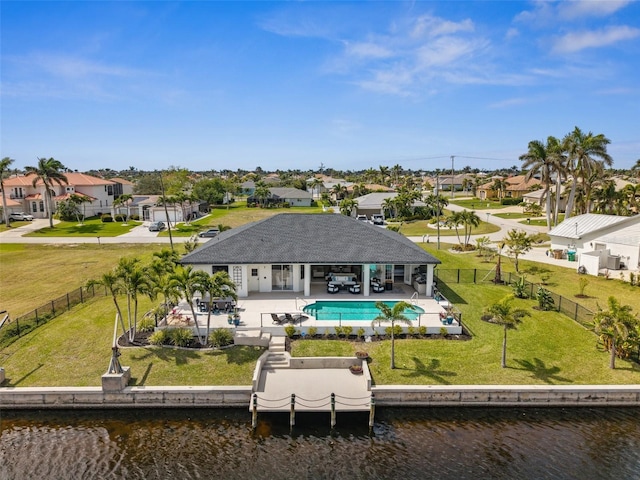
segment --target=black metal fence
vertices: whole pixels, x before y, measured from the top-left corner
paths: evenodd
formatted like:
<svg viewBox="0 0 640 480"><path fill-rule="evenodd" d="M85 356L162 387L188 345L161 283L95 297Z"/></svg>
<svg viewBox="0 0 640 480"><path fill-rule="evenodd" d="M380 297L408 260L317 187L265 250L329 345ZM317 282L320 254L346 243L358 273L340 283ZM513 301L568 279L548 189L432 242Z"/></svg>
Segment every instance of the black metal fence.
<svg viewBox="0 0 640 480"><path fill-rule="evenodd" d="M496 279L495 269L435 269L435 278L438 283L451 284L460 283L458 284L471 283L477 284L482 283L494 283ZM550 291L550 293L554 301L555 310L564 314L575 321L586 327L590 327L593 320L594 313L583 306L567 298ZM511 285L521 280L522 277L516 273L509 272L501 274L500 281L504 284ZM524 281L525 288L530 298L535 298L537 289L541 285L530 282L525 279Z"/></svg>
<svg viewBox="0 0 640 480"><path fill-rule="evenodd" d="M92 298L100 296L105 296L107 293L105 289L92 287L87 290L81 287L65 294L25 314L10 320L0 329L0 347L4 347L43 324L69 310L73 307Z"/></svg>

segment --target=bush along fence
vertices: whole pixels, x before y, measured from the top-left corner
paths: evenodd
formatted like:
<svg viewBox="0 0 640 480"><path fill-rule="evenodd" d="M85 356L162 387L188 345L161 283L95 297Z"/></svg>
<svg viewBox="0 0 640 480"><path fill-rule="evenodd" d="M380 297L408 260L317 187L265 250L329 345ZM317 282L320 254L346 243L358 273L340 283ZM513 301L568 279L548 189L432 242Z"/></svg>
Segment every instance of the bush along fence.
<svg viewBox="0 0 640 480"><path fill-rule="evenodd" d="M436 269L434 273L434 277L438 285L442 284L469 283L495 283L495 269L488 270L478 269ZM589 329L593 329L594 312L575 302L563 296L557 294L547 289L551 298L553 299L553 310L563 314L575 321L585 328ZM518 282L522 282L524 291L532 299L536 298L538 288L545 285L530 282L513 272L502 273L500 280L501 283L507 285L513 285ZM637 347L631 357L635 361L640 363L640 347Z"/></svg>
<svg viewBox="0 0 640 480"><path fill-rule="evenodd" d="M0 347L8 346L18 338L25 335L41 325L69 310L73 307L95 297L107 296L106 289L92 287L88 289L82 287L65 294L27 313L5 323L0 330Z"/></svg>

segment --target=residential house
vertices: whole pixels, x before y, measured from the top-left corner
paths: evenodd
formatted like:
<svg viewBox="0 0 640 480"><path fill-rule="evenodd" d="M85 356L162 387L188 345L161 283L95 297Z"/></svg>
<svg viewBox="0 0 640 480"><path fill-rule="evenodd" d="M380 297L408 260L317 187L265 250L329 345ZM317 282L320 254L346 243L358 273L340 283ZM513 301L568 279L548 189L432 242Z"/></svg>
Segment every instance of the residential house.
<svg viewBox="0 0 640 480"><path fill-rule="evenodd" d="M395 232L368 224L343 215L301 214L283 213L233 229L225 231L181 259L181 263L209 273L221 270L227 271L235 284L239 297L249 297L255 292L295 292L305 296L311 296L312 283L322 289L327 283L326 277L335 272L347 273L362 286L362 295L369 296L374 292L369 288L373 278L381 279L389 290L396 282L411 286L417 272L421 274L425 296L433 296L433 269L441 262L405 237Z"/></svg>
<svg viewBox="0 0 640 480"><path fill-rule="evenodd" d="M311 206L312 198L310 193L300 189L285 187L273 187L269 189L269 198L263 199L251 196L247 198L247 203L264 203L272 205L277 205L288 204L291 206Z"/></svg>
<svg viewBox="0 0 640 480"><path fill-rule="evenodd" d="M615 270L625 269L634 270L640 268L640 215L628 217L590 213L568 218L550 231L551 249L556 252L573 253L577 262L577 267L580 272L598 276L602 269Z"/></svg>
<svg viewBox="0 0 640 480"><path fill-rule="evenodd" d="M115 199L115 189L116 183L112 181L77 172L64 173L67 178L67 183L60 185L53 183L53 211L57 210L57 204L69 198L74 194L84 197L88 201L82 206L85 216L92 216L109 211ZM12 176L4 181L5 187L9 194L10 199L16 201L20 206L11 211L22 211L30 213L36 218L46 218L45 199L45 186L39 179L33 186L34 174Z"/></svg>
<svg viewBox="0 0 640 480"><path fill-rule="evenodd" d="M367 215L368 218L373 214L384 214L384 206L386 199L390 198L392 199L398 196L398 192L373 192L355 199L358 204L354 215ZM422 207L426 206L424 202L417 200L412 203L413 207L423 206Z"/></svg>

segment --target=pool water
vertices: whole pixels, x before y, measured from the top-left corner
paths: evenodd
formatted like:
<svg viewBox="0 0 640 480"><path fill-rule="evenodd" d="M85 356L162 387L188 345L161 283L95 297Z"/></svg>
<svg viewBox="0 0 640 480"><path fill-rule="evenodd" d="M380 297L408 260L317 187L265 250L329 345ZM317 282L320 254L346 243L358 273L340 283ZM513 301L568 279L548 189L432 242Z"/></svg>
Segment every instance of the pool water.
<svg viewBox="0 0 640 480"><path fill-rule="evenodd" d="M375 307L376 301L318 301L303 308L304 312L315 317L318 321L327 320L357 320L372 321L381 314L380 310ZM421 308L415 305L413 310L405 310L404 315L410 320L415 320L425 311ZM384 303L392 308L398 302L390 301Z"/></svg>

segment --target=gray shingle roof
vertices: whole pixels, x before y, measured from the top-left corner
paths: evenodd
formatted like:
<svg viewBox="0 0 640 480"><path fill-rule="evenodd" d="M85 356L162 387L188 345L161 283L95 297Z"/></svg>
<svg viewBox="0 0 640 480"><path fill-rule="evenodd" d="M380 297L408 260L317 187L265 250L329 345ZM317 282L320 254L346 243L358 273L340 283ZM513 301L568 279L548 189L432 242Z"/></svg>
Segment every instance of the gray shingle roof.
<svg viewBox="0 0 640 480"><path fill-rule="evenodd" d="M339 263L352 264L440 264L439 260L428 253L400 234L338 214L298 214L284 213L223 232L199 248L182 258L181 263L188 264L252 264L293 263L333 264Z"/></svg>

